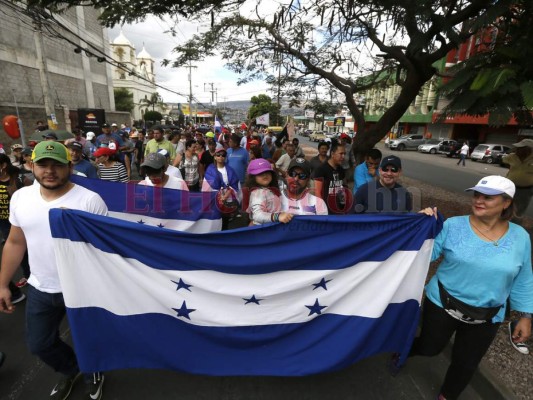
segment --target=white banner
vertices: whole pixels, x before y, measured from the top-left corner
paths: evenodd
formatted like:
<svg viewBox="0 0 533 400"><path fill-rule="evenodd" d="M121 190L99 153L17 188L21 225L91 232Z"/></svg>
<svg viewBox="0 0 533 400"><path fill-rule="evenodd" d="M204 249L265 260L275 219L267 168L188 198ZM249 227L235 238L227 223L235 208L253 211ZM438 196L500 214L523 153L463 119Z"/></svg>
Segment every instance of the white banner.
<svg viewBox="0 0 533 400"><path fill-rule="evenodd" d="M262 115L256 118L256 125L264 125L269 126L269 113Z"/></svg>
<svg viewBox="0 0 533 400"><path fill-rule="evenodd" d="M315 112L312 110L305 110L305 117L308 118L314 118L315 116Z"/></svg>

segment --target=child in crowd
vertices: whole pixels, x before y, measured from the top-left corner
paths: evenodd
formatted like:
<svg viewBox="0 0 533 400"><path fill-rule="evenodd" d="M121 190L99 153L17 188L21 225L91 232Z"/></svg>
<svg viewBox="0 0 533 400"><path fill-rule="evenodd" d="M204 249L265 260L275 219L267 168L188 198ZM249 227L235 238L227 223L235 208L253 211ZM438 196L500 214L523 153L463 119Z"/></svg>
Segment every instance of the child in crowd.
<svg viewBox="0 0 533 400"><path fill-rule="evenodd" d="M248 166L248 177L245 185L250 191L250 199L247 211L250 215L251 225L258 225L270 222L278 222L287 223L293 218L292 214L281 212L281 203L279 195L279 190L277 178L270 163L262 157L251 161Z"/></svg>

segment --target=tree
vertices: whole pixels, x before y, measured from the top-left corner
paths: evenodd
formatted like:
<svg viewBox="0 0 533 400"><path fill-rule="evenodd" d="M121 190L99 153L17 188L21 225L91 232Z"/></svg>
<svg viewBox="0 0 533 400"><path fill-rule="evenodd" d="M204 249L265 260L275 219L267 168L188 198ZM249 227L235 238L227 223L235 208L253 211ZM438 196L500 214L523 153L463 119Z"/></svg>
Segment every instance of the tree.
<svg viewBox="0 0 533 400"><path fill-rule="evenodd" d="M451 69L449 73L453 78L443 85L441 92L449 97L450 101L441 117L464 113L479 116L489 114L489 125L505 125L511 117L515 118L520 125L533 125L532 113L533 105L533 45L533 2L526 2L517 7L512 7L499 17L497 27L490 27L484 31L479 32L476 38L480 43L481 50L472 57Z"/></svg>
<svg viewBox="0 0 533 400"><path fill-rule="evenodd" d="M156 111L146 111L143 117L145 121L150 121L158 123L160 123L161 120L163 120L163 116L160 112Z"/></svg>
<svg viewBox="0 0 533 400"><path fill-rule="evenodd" d="M140 104L145 104L148 108L151 107L153 112L154 110L155 112L155 107L161 108L163 111L167 109L168 108L164 102L163 101L161 96L156 92L149 97L151 98L144 98L140 100Z"/></svg>
<svg viewBox="0 0 533 400"><path fill-rule="evenodd" d="M192 41L176 48L177 57L171 65L180 67L187 64L186 50L195 49L207 56L220 52L227 62L227 67L242 75L240 83L262 78L268 82L279 82L287 93L299 98L313 86L332 87L343 95L359 129L353 146L363 151L378 142L402 116L420 92L424 84L438 72L435 66L450 51L469 39L472 35L488 26L497 26L499 16L527 0L440 0L432 1L394 0L311 0L303 4L280 5L273 17L263 17L259 9L255 17L246 17L237 13L220 17L208 32L194 37ZM392 104L385 109L380 119L367 130L361 105L366 100L360 96L367 90L376 86L397 84L401 89Z"/></svg>
<svg viewBox="0 0 533 400"><path fill-rule="evenodd" d="M250 99L251 105L248 111L248 119L253 120L258 117L265 114L269 113L269 118L271 122L279 121L280 106L276 103L272 103L272 98L265 94L261 94L253 97Z"/></svg>
<svg viewBox="0 0 533 400"><path fill-rule="evenodd" d="M285 95L300 99L311 87L332 87L341 93L359 129L354 148L364 151L381 139L402 116L419 93L424 84L437 73L435 66L452 49L456 48L476 33L491 27L513 35L523 35L523 29L531 29L532 23L512 22L521 28L514 32L508 29L510 19L498 18L513 9L530 11L532 0L309 0L305 2L278 3L274 11L264 12L261 2L238 0L231 4L211 0L206 6L211 12L211 29L174 50L178 57L171 64L176 67L186 66L191 59L220 53L227 62L227 67L242 75L240 82L262 79L283 89ZM193 11L197 7L206 10L201 0L148 0L137 4L132 0L113 4L108 0L89 0L83 3L111 9L114 15L104 12L103 19L106 24L142 17L149 13L160 15L164 13L181 14L186 10ZM360 96L365 90L381 85L396 84L401 88L392 104L388 105L380 119L366 130L364 114L359 107L366 100ZM41 5L57 6L65 3L57 0L29 0ZM518 45L508 38L497 45L499 50L507 44ZM522 55L522 48L517 48L516 55L522 60L528 59ZM482 64L472 65L472 70L481 73ZM523 76L516 73L516 84L522 85ZM516 13L515 17L523 21L527 13ZM250 11L248 5L256 8L255 17ZM242 15L236 10L235 5L240 5ZM524 68L525 62L513 63Z"/></svg>
<svg viewBox="0 0 533 400"><path fill-rule="evenodd" d="M114 90L115 106L115 110L120 111L131 112L134 107L133 97L133 93L129 92L126 88L115 88Z"/></svg>

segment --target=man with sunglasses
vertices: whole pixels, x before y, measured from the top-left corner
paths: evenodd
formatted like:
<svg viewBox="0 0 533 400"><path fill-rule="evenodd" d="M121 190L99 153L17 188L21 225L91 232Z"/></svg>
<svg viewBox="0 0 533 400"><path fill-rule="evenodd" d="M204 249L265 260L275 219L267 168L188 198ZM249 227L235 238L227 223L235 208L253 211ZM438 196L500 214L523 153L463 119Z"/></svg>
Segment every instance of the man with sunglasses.
<svg viewBox="0 0 533 400"><path fill-rule="evenodd" d="M379 179L367 183L360 187L355 194L354 213L373 212L407 212L412 211L412 201L410 193L398 183L402 169L400 157L391 155L382 159L379 169Z"/></svg>
<svg viewBox="0 0 533 400"><path fill-rule="evenodd" d="M308 186L309 185L311 170L311 164L302 157L297 157L291 161L287 171L287 189L282 191L280 198L282 211L297 215L328 215L327 207L323 199L310 193Z"/></svg>

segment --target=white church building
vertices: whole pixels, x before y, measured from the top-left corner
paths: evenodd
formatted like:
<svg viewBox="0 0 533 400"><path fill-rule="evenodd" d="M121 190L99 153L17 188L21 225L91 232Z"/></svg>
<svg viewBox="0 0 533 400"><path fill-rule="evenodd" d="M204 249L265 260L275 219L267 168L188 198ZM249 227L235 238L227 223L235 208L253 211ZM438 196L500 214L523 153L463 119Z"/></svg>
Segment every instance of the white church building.
<svg viewBox="0 0 533 400"><path fill-rule="evenodd" d="M133 94L134 107L131 113L134 120L139 120L143 118L143 115L147 107L146 103L141 103L141 99L150 99L153 93L158 92L155 83L155 79L154 60L144 47L136 56L135 51L135 47L125 36L121 30L118 37L114 39L110 45L113 58L126 67L126 70L118 67L114 67L113 76L113 84L114 88L124 88ZM163 111L156 105L155 110L161 112Z"/></svg>

